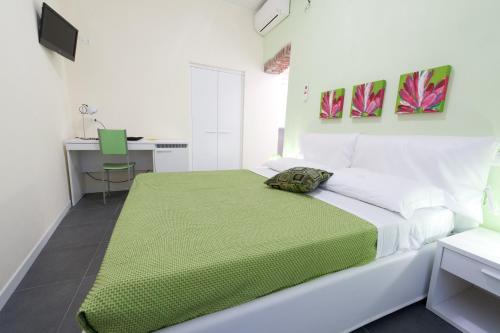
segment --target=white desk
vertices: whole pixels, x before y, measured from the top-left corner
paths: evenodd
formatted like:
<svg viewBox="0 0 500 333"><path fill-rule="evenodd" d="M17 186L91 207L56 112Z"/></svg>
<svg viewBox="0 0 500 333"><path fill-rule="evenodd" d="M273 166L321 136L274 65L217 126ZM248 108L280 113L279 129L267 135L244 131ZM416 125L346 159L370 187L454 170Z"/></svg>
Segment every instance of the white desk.
<svg viewBox="0 0 500 333"><path fill-rule="evenodd" d="M91 173L97 178L101 178L102 166L102 162L120 161L124 160L116 157L102 159L98 140L69 139L64 142L66 151L71 200L73 205L77 203L85 193L100 192L103 188L102 183L86 176L86 173ZM129 141L128 146L130 161L136 162L136 170L138 173L143 172L171 172L190 171L189 150L189 144L187 141L175 140L151 140L143 139L138 141ZM128 183L121 183L117 184L112 184L112 190L123 190L128 188Z"/></svg>

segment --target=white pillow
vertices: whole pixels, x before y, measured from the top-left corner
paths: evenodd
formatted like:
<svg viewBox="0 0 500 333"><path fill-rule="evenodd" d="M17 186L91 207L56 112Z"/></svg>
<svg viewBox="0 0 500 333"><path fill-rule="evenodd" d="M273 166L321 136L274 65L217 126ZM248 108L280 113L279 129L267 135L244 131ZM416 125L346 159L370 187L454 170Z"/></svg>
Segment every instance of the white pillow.
<svg viewBox="0 0 500 333"><path fill-rule="evenodd" d="M483 192L486 186L489 170L498 146L497 139L490 137L450 137L428 136L388 136L360 135L357 141L351 167L368 169L375 172L400 176L433 185L443 190L450 195L456 212L460 215L460 229L475 227L482 222L482 206Z"/></svg>
<svg viewBox="0 0 500 333"><path fill-rule="evenodd" d="M311 133L302 135L300 142L300 150L305 160L326 165L332 169L338 169L350 167L356 141L359 134L325 134Z"/></svg>
<svg viewBox="0 0 500 333"><path fill-rule="evenodd" d="M275 171L280 172L296 167L305 167L319 169L327 171L332 172L328 166L322 165L318 163L307 161L303 159L293 158L279 158L281 159L270 160L264 164L266 166Z"/></svg>
<svg viewBox="0 0 500 333"><path fill-rule="evenodd" d="M375 173L365 169L353 168L348 168L335 171L332 177L321 185L322 188L372 204L401 214L404 218L409 219L417 209L442 206L447 206L446 196L445 192L435 186L429 185L406 178L395 176Z"/></svg>

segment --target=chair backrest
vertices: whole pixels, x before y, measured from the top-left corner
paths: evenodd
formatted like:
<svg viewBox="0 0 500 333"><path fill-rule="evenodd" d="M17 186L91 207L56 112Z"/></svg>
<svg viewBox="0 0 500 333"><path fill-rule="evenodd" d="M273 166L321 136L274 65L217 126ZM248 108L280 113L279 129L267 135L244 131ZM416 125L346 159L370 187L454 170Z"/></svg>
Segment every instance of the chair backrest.
<svg viewBox="0 0 500 333"><path fill-rule="evenodd" d="M112 129L98 129L99 142L100 146L100 150L103 155L128 155L127 139L126 130L118 129L116 130Z"/></svg>

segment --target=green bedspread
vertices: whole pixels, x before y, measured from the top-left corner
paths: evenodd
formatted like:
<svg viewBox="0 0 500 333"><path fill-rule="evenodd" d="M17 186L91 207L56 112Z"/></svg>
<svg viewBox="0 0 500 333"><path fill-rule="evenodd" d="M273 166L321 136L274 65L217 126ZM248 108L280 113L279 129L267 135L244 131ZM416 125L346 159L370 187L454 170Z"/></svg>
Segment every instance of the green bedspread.
<svg viewBox="0 0 500 333"><path fill-rule="evenodd" d="M370 262L375 258L377 231L373 225L336 207L305 195L285 192L269 188L263 184L265 178L249 171L221 171L211 172L144 174L136 178L117 223L97 278L78 313L78 320L85 331L103 333L150 332L197 317L244 303L281 289L293 286L322 275Z"/></svg>

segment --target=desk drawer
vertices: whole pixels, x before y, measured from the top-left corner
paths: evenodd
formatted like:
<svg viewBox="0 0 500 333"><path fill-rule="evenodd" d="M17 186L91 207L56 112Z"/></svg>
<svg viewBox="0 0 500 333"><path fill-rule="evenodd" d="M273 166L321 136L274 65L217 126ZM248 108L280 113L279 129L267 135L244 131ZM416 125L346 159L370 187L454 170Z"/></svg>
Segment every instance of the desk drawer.
<svg viewBox="0 0 500 333"><path fill-rule="evenodd" d="M443 255L441 264L441 268L471 283L500 297L500 271L492 267L460 254L451 250L444 248Z"/></svg>

